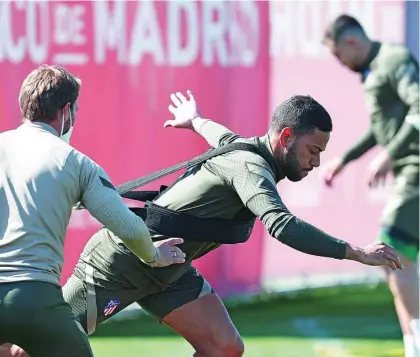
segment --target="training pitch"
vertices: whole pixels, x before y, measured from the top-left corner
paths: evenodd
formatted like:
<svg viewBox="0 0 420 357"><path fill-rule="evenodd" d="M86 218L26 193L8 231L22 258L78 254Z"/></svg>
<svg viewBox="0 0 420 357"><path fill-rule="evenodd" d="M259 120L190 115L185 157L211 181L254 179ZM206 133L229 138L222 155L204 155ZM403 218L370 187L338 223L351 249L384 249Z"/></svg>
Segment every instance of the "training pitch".
<svg viewBox="0 0 420 357"><path fill-rule="evenodd" d="M391 295L385 286L373 287L345 287L304 293L296 297L276 297L245 305L231 306L229 311L245 342L245 357L403 357L402 337L394 310ZM102 357L187 357L193 355L193 349L180 337L167 328L160 325L148 316L144 315L132 320L112 322L101 325L90 339L95 356Z"/></svg>

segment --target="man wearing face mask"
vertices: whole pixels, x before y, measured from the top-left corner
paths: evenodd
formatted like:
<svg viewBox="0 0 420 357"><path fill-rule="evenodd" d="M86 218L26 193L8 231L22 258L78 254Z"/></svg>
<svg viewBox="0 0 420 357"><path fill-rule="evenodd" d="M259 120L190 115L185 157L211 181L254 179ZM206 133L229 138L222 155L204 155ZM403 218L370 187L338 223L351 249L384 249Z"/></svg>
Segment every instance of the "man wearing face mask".
<svg viewBox="0 0 420 357"><path fill-rule="evenodd" d="M369 186L374 187L386 179L387 173L392 173L394 177L393 189L380 221L380 230L379 239L395 247L405 268L402 272L386 269L386 275L392 294L404 337L405 357L420 357L419 294L418 260L419 244L419 67L418 62L406 47L399 45L392 45L371 40L366 34L363 28L355 18L347 15L340 15L327 29L324 41L334 56L346 67L359 74L363 85L370 122L369 130L341 157L334 160L329 164L325 179L327 185L331 186L334 180L349 163L357 159L376 146L382 146L383 150L372 162L369 168Z"/></svg>
<svg viewBox="0 0 420 357"><path fill-rule="evenodd" d="M187 255L187 263L159 269L150 269L140 262L122 243L119 237L106 229L98 231L86 245L72 275L63 288L65 298L85 331L90 334L95 331L96 326L135 302L152 315L184 337L195 349L194 357L241 357L244 352L244 345L222 302L210 285L191 265L193 260L205 255L223 244L234 244L236 239L244 230L230 229L245 225L245 241L249 238L256 216L262 221L272 237L291 247L307 254L333 258L354 260L368 265L386 265L394 269L402 269L393 248L383 243L376 243L361 249L333 237L296 217L288 211L279 195L276 185L282 179L298 182L306 177L312 169L320 166L320 155L326 148L332 128L330 115L319 103L309 96L295 96L280 104L274 113L268 133L261 137L243 138L217 123L199 117L195 101L191 93L189 101L180 93L171 95L173 104L169 107L175 118L164 125L192 130L202 136L216 150L239 144L246 144L255 148L254 152L238 149L212 158L199 165L195 165L152 201L156 206L176 212L177 216L198 224L186 225L194 231L190 236L185 236L183 248ZM146 221L154 239L159 240L169 235L160 229L168 229L161 226L154 230L150 228L149 213ZM108 305L117 300L119 305ZM210 240L201 240L206 234Z"/></svg>
<svg viewBox="0 0 420 357"><path fill-rule="evenodd" d="M80 85L80 81L62 67L43 65L31 72L23 82L19 96L19 103L23 122L18 128L0 134L0 341L13 343L25 349L31 357L88 357L92 355L86 336L74 319L70 307L65 303L59 283L63 260L64 239L73 207L79 202L99 221L120 237L124 243L143 263L152 267L160 267L184 262L185 255L176 245L182 243L183 239L173 238L153 244L148 230L143 221L129 210L103 170L89 158L68 145L75 122Z"/></svg>

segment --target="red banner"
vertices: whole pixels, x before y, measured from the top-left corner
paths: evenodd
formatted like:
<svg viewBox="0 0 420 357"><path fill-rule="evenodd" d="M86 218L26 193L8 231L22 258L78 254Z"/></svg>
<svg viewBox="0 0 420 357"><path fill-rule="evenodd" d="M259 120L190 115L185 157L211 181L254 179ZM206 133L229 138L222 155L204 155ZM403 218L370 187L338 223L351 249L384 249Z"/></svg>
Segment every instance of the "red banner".
<svg viewBox="0 0 420 357"><path fill-rule="evenodd" d="M65 66L82 80L80 104L72 145L96 160L109 174L115 185L199 154L208 148L202 139L189 132L163 129L162 125L169 116L168 108L170 92L191 89L195 94L204 115L215 119L244 136L264 135L272 111L281 101L294 94L310 94L327 107L333 117L334 131L323 161L340 154L359 137L368 125L362 90L358 77L340 66L321 45L322 34L327 23L335 16L344 12L355 14L372 37L391 42L404 42L404 1L344 1L172 1L157 1L0 1L0 131L16 127L20 121L17 99L21 83L30 70L42 63L57 63ZM278 279L285 286L288 280L307 277L314 282L314 276L347 275L371 274L374 270L363 270L363 265L307 256L283 246L271 238L263 239L266 233L258 222L254 234L247 244L222 247L196 262L198 268L222 295L259 291L262 280L272 282ZM298 184L286 182L279 184L281 196L293 213L334 235L360 245L368 244L374 240L378 226L378 219L385 200L386 191L369 191L366 184L366 165L373 156L369 155L348 167L333 189L326 189L321 181L322 167ZM68 231L63 281L68 277L85 243L100 225L86 212L75 212ZM173 181L172 176L155 185Z"/></svg>
<svg viewBox="0 0 420 357"><path fill-rule="evenodd" d="M263 2L243 2L173 1L167 2L135 1L126 2L44 1L0 1L0 14L2 30L0 34L0 77L2 82L0 97L0 130L17 127L20 120L17 98L22 81L29 71L41 63L61 63L82 80L82 89L72 145L96 160L109 174L115 185L202 153L208 146L202 139L191 133L162 128L164 121L170 118L168 109L170 92L192 89L205 116L214 118L243 135L250 136L265 133L268 114L268 4ZM198 268L222 294L259 289L261 260L262 231L258 228L246 246L224 247L197 262ZM68 231L63 281L68 277L86 241L100 226L87 212L78 212L73 215ZM174 176L156 184L172 182ZM227 268L226 263L239 269ZM225 260L225 253L231 258Z"/></svg>

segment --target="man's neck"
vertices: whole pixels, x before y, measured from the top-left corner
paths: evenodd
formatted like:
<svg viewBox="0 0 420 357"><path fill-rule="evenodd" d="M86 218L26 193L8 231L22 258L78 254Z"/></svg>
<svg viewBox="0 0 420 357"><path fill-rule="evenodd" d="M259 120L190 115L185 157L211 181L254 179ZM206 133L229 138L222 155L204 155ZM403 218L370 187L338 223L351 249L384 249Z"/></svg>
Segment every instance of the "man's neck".
<svg viewBox="0 0 420 357"><path fill-rule="evenodd" d="M281 180L285 177L280 166L279 165L276 158L276 154L275 154L277 150L278 141L276 137L276 133L270 131L267 133L268 139L268 144L270 145L271 151L276 169L276 179L278 183Z"/></svg>
<svg viewBox="0 0 420 357"><path fill-rule="evenodd" d="M267 134L269 139L269 143L272 151L274 153L277 151L278 139L276 136L276 135L277 134L270 131Z"/></svg>
<svg viewBox="0 0 420 357"><path fill-rule="evenodd" d="M59 135L60 131L61 130L56 127L58 126L56 123L52 122L47 123L42 121L32 121L27 119L23 119L22 122L22 124L27 125L32 125L47 126L53 129L54 130L56 135Z"/></svg>

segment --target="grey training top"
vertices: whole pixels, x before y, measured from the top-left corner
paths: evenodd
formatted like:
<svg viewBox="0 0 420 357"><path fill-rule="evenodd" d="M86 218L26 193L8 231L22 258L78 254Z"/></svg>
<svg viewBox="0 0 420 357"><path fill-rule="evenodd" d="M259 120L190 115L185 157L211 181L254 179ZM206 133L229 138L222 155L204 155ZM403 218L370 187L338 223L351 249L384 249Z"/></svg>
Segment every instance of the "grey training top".
<svg viewBox="0 0 420 357"><path fill-rule="evenodd" d="M140 218L135 215L129 210L111 184L107 175L95 162L62 141L52 127L43 123L23 124L16 129L0 133L0 283L30 280L44 281L59 284L63 261L64 240L73 207L79 202L97 219L125 241L144 239L144 225Z"/></svg>

